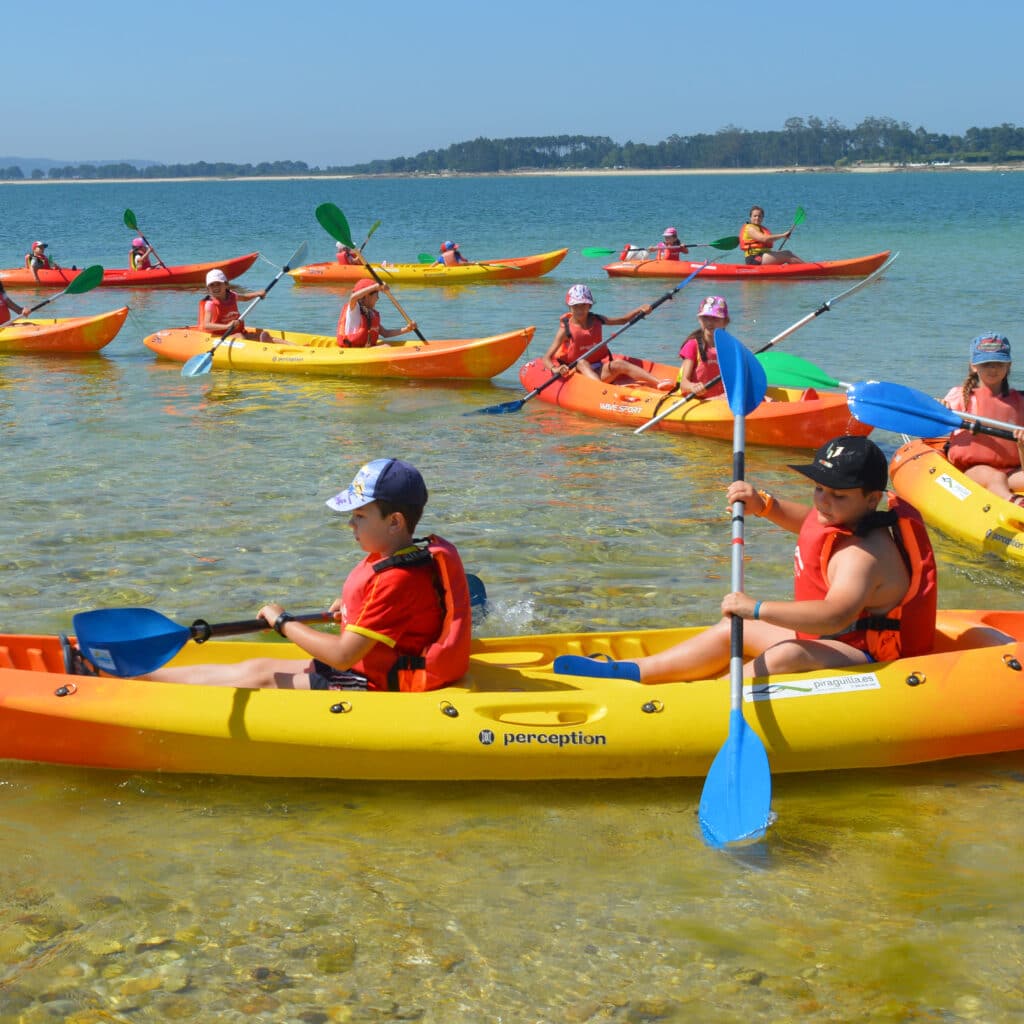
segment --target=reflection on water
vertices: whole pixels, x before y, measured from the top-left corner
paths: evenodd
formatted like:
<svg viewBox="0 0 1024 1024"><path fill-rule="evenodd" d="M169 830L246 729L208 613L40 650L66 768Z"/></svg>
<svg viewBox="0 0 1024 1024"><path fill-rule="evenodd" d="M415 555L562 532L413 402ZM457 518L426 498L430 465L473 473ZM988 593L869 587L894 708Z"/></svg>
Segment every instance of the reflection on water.
<svg viewBox="0 0 1024 1024"><path fill-rule="evenodd" d="M776 779L776 802L786 808L766 844L729 856L702 846L695 818L700 782L408 785L154 777L12 765L0 790L4 810L0 926L2 1021L103 1020L227 1020L262 1015L274 1020L418 1020L475 1023L481 1020L1009 1020L1022 1004L1020 920L1024 899L1019 858L1006 856L1024 789L1024 759L1018 754L927 767Z"/></svg>

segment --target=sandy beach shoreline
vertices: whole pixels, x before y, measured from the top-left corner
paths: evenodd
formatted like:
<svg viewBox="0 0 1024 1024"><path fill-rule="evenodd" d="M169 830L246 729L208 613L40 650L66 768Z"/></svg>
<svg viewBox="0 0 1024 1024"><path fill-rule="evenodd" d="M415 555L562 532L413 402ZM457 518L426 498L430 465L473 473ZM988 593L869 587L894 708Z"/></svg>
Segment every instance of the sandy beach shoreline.
<svg viewBox="0 0 1024 1024"><path fill-rule="evenodd" d="M941 165L874 164L843 167L815 166L750 168L670 168L648 169L614 168L568 169L529 169L501 172L476 173L447 171L431 173L423 172L396 174L362 175L354 174L323 175L317 174L269 176L207 176L154 178L31 179L0 181L0 185L51 185L64 184L161 183L227 181L350 180L360 178L413 178L436 179L464 177L613 177L782 174L865 174L888 173L1013 172L1024 170L1024 164L969 164Z"/></svg>

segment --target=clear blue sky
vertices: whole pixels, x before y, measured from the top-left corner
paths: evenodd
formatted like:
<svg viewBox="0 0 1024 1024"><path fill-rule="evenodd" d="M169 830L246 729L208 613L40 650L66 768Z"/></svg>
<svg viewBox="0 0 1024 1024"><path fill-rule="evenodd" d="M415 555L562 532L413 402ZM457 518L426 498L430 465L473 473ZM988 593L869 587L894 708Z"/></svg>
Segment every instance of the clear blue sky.
<svg viewBox="0 0 1024 1024"><path fill-rule="evenodd" d="M406 155L480 136L587 134L645 143L719 128L780 129L789 116L835 118L850 128L867 116L886 116L947 134L1024 119L1024 5L1017 1L960 2L751 0L572 0L397 0L361 4L352 0L134 1L49 0L20 8L7 20L2 68L6 96L4 155L64 160L149 159L163 162L297 160L322 167Z"/></svg>

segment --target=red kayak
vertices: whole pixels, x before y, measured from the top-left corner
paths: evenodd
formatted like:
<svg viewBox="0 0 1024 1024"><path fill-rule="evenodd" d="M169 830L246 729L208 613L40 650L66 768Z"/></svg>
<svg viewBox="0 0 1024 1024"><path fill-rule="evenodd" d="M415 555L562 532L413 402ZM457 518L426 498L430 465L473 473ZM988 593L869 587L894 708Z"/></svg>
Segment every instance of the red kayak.
<svg viewBox="0 0 1024 1024"><path fill-rule="evenodd" d="M642 277L683 278L700 269L700 277L709 279L754 280L801 279L825 277L864 276L876 271L889 257L890 250L853 259L811 262L752 265L741 263L710 263L702 269L702 261L682 260L644 260L618 261L603 267L610 277Z"/></svg>
<svg viewBox="0 0 1024 1024"><path fill-rule="evenodd" d="M258 251L231 259L164 267L156 266L147 270L134 270L126 268L104 269L101 286L141 287L164 286L184 286L204 285L207 272L214 269L221 269L230 280L244 274L255 262L259 255ZM0 269L0 278L6 288L64 288L73 281L84 268L72 269L60 268L39 270L38 284L31 270L25 267Z"/></svg>

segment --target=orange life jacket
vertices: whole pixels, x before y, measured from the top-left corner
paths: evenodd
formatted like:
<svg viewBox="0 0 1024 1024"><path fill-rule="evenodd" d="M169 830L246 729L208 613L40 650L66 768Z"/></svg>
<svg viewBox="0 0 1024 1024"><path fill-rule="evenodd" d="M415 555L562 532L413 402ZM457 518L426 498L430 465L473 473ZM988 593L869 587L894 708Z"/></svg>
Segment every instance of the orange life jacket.
<svg viewBox="0 0 1024 1024"><path fill-rule="evenodd" d="M345 333L347 310L347 302L341 307L336 332L337 342L340 347L371 347L377 344L380 334L380 314L376 309L368 310L359 305L361 326L356 331L349 334Z"/></svg>
<svg viewBox="0 0 1024 1024"><path fill-rule="evenodd" d="M1020 452L1015 441L973 432L968 429L954 431L947 445L946 454L952 465L962 470L978 465L988 465L1004 471L1018 468L1021 464ZM1024 424L1024 393L1011 389L1007 395L997 395L986 389L977 388L971 393L968 410L961 410L1005 422Z"/></svg>
<svg viewBox="0 0 1024 1024"><path fill-rule="evenodd" d="M566 336L555 356L555 361L563 365L571 363L589 351L601 342L603 337L603 326L606 318L600 314L592 313L588 314L588 322L586 328L573 323L570 312L560 316L560 322ZM603 345L588 356L589 361L596 362L612 358L607 346Z"/></svg>
<svg viewBox="0 0 1024 1024"><path fill-rule="evenodd" d="M49 258L44 255L35 254L31 252L25 256L25 264L26 268L31 269L34 263L37 269L50 269L51 265Z"/></svg>
<svg viewBox="0 0 1024 1024"><path fill-rule="evenodd" d="M388 689L393 691L420 692L440 688L461 678L468 671L472 633L472 612L468 585L463 564L455 546L437 535L430 534L426 539L425 546L414 551L382 559L374 564L374 572L380 572L397 565L408 565L428 558L432 559L444 608L442 627L438 638L418 656L403 655L398 657L388 673Z"/></svg>
<svg viewBox="0 0 1024 1024"><path fill-rule="evenodd" d="M213 323L224 323L229 322L237 317L238 312L237 295L228 289L223 300L217 300L208 295L204 296L199 302L198 309L198 324L201 328L206 318ZM208 316L204 318L204 303L212 303ZM240 331L244 329L244 320L239 326Z"/></svg>
<svg viewBox="0 0 1024 1024"><path fill-rule="evenodd" d="M748 233L748 228L753 227L752 223L748 222L743 225L740 234L740 247L746 256L756 256L761 255L771 250L773 243L769 241L766 243L760 240L750 237ZM767 233L768 229L762 224L761 230Z"/></svg>
<svg viewBox="0 0 1024 1024"><path fill-rule="evenodd" d="M846 632L825 637L840 640L868 653L877 661L887 661L931 652L934 644L937 603L937 574L934 553L922 517L912 506L889 493L889 512L895 514L894 521L886 523L886 513L878 528L888 528L908 570L910 581L905 595L897 606L883 615L874 615L864 610ZM828 592L827 566L838 538L853 535L853 531L843 527L821 525L813 508L801 526L795 555L794 600L822 600ZM819 639L815 634L796 632L800 639Z"/></svg>

